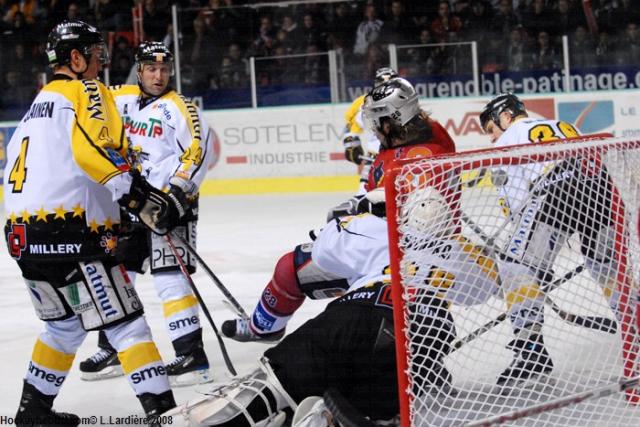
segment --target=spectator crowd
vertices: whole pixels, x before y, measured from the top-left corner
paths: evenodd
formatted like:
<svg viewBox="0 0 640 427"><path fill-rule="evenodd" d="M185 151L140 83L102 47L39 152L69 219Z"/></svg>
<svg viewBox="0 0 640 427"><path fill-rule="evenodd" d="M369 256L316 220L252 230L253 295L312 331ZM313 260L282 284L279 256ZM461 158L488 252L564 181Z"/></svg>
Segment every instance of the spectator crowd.
<svg viewBox="0 0 640 427"><path fill-rule="evenodd" d="M109 36L111 53L110 83L123 83L130 74L135 49L133 7L141 7L144 39L162 41L173 49L171 3L178 3L179 41L183 91L192 93L220 89L246 88L249 84L248 57L256 57L257 84L261 86L326 84L328 80L328 59L321 53L331 49L337 50L341 69L347 79L369 80L376 69L389 63L388 44L412 45L477 41L481 72L514 71L560 68L562 64L561 36L569 35L571 66L581 68L640 64L640 0L592 0L585 10L582 0L467 0L435 1L413 0L369 0L279 5L237 0L42 0L0 0L0 109L30 103L46 66L45 44L47 34L54 24L64 19L80 19L96 25ZM406 75L441 75L469 73L471 57L468 45L449 44L437 46L398 49L399 73ZM290 58L291 54L313 54Z"/></svg>

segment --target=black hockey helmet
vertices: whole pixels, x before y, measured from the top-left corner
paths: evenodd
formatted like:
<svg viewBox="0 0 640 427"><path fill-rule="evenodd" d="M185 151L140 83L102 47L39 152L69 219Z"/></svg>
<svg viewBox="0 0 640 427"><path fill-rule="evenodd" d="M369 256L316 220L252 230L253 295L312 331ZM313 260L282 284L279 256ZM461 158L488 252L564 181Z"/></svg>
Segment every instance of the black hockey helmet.
<svg viewBox="0 0 640 427"><path fill-rule="evenodd" d="M171 65L172 74L173 72L174 57L171 52L162 42L148 41L143 41L139 45L135 55L135 60L139 72L143 64L150 63L167 63Z"/></svg>
<svg viewBox="0 0 640 427"><path fill-rule="evenodd" d="M99 58L102 65L109 64L109 55L107 47L101 34L98 29L82 21L76 20L70 21L66 20L52 28L48 36L46 47L46 53L48 57L48 63L52 67L70 64L70 54L73 49L77 49L85 58L88 64L92 48L96 46L101 46L101 54Z"/></svg>
<svg viewBox="0 0 640 427"><path fill-rule="evenodd" d="M502 129L500 125L500 121L499 117L502 112L509 112L512 117L515 117L521 115L528 115L523 102L518 97L508 91L507 93L501 93L488 102L480 114L481 129L486 130L486 126L489 121L493 121L496 125Z"/></svg>
<svg viewBox="0 0 640 427"><path fill-rule="evenodd" d="M399 76L397 72L393 68L389 67L383 67L376 70L374 81L374 87L377 87L385 83L391 79Z"/></svg>

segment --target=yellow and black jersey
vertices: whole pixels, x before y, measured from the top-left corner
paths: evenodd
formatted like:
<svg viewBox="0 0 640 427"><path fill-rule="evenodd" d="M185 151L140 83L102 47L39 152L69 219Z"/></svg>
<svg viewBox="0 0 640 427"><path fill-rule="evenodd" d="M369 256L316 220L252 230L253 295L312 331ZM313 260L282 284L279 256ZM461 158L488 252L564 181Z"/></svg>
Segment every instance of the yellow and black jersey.
<svg viewBox="0 0 640 427"><path fill-rule="evenodd" d="M347 127L346 132L354 134L361 134L364 130L364 125L362 121L362 108L364 101L366 95L362 95L355 99L345 113L344 118L345 118L346 126Z"/></svg>
<svg viewBox="0 0 640 427"><path fill-rule="evenodd" d="M158 188L166 188L171 177L175 175L192 181L199 187L204 179L213 154L213 132L206 123L199 108L181 95L172 90L157 98L142 98L140 88L135 84L110 87L115 99L118 110L123 118L125 126L132 148L138 155L143 174L151 184Z"/></svg>
<svg viewBox="0 0 640 427"><path fill-rule="evenodd" d="M7 164L4 171L4 187L5 211L8 217L5 229L11 254L16 258L27 257L34 259L76 258L93 257L97 254L109 254L115 247L114 229L120 217L115 195L128 191L130 180L125 172L129 170L129 164L125 156L128 146L123 124L111 94L103 84L95 80L74 80L57 74L40 92L20 122L7 147Z"/></svg>

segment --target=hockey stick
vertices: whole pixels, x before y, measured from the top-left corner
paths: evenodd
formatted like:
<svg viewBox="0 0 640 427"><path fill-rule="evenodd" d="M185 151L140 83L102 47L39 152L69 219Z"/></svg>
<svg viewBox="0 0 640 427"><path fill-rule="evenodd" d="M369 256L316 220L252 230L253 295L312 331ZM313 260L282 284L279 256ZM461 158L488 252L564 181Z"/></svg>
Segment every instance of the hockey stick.
<svg viewBox="0 0 640 427"><path fill-rule="evenodd" d="M613 334L617 332L617 323L614 319L598 316L583 316L567 312L560 307L549 297L548 293L583 271L585 265L580 265L561 278L555 280L549 284L541 286L545 296L545 301L558 315L564 321L583 327ZM509 256L498 249L494 244L493 237L489 237L473 220L463 213L461 217L484 242L486 246L502 260L512 260ZM517 261L522 264L531 267L522 261Z"/></svg>
<svg viewBox="0 0 640 427"><path fill-rule="evenodd" d="M250 318L238 301L233 296L227 288L222 283L192 246L183 238L175 233L171 235L189 251L189 252L198 262L213 281L214 283L222 293L227 300L229 308L240 317L244 319L248 319Z"/></svg>
<svg viewBox="0 0 640 427"><path fill-rule="evenodd" d="M478 337L499 324L507 318L507 312L502 312L499 316L491 320L485 324L464 337L453 342L452 345L454 351L459 349L464 345L472 341ZM547 292L555 289L583 271L584 266L580 265L567 273L563 276L546 285L543 289ZM616 328L615 321L609 319L605 319L614 323L612 333L616 333ZM555 303L549 299L549 302L554 310L559 309L559 307L554 308ZM574 316L563 311L562 312L568 316ZM561 318L563 317L558 313Z"/></svg>
<svg viewBox="0 0 640 427"><path fill-rule="evenodd" d="M618 382L609 384L596 388L535 405L481 420L467 423L465 427L488 427L510 421L514 421L525 417L539 414L571 405L580 403L588 399L595 399L604 397L636 387L640 384L640 376L630 378L618 380Z"/></svg>
<svg viewBox="0 0 640 427"><path fill-rule="evenodd" d="M330 388L325 391L323 398L324 402L334 419L338 421L337 425L343 427L376 427L377 424L368 419L356 408L335 388ZM335 423L329 425L336 425Z"/></svg>
<svg viewBox="0 0 640 427"><path fill-rule="evenodd" d="M219 345L226 367L233 376L238 375L231 361L221 335L213 320L209 311L184 263L173 242L170 234L166 234L165 238L171 250L178 261L181 269L199 303L202 310L210 324L217 338Z"/></svg>

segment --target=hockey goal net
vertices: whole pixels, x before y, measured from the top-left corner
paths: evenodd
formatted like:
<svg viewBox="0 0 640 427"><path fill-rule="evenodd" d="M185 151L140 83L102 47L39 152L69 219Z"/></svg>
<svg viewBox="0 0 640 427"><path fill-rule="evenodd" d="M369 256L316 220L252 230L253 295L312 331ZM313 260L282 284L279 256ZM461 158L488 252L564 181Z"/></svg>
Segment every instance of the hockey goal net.
<svg viewBox="0 0 640 427"><path fill-rule="evenodd" d="M637 289L640 255L638 220L640 181L640 142L595 135L579 139L468 152L430 159L400 161L385 178L391 255L402 425L407 426L459 426L600 387L639 375L638 332L640 328ZM553 426L619 426L640 425L640 407L636 388L520 419L508 425ZM504 375L524 346L513 343L520 330L534 329L543 339L547 361L529 357L528 371L502 382ZM437 190L448 209L436 204L428 213L415 207L428 187ZM534 318L519 310L535 309L530 300L543 301L540 314ZM541 229L534 242L528 233L537 228ZM522 256L527 252L536 252L534 245L538 248L536 256Z"/></svg>

